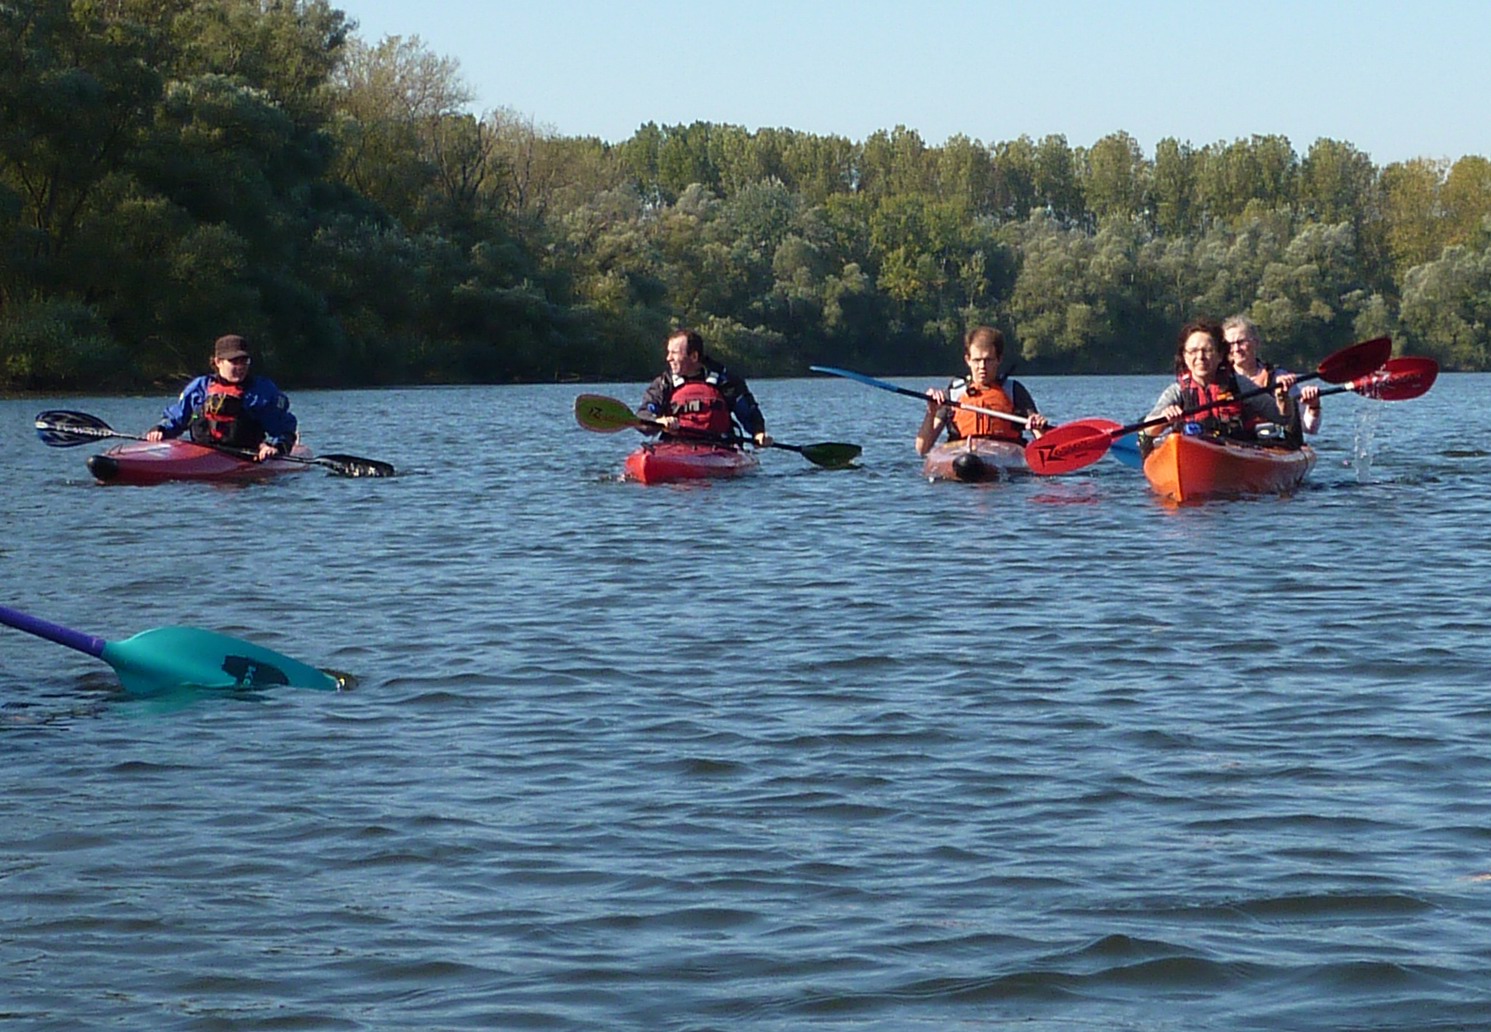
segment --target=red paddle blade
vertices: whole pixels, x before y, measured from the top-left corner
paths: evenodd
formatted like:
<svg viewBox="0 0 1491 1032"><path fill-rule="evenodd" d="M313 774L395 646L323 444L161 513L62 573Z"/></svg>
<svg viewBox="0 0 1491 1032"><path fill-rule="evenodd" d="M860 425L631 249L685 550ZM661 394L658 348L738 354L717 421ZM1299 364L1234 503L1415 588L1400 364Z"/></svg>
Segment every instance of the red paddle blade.
<svg viewBox="0 0 1491 1032"><path fill-rule="evenodd" d="M1122 436L1123 427L1119 423L1106 419L1088 417L1061 425L1065 426L1085 426L1095 430L1107 433L1112 437Z"/></svg>
<svg viewBox="0 0 1491 1032"><path fill-rule="evenodd" d="M1326 357L1317 368L1318 377L1327 382L1340 384L1368 375L1386 363L1391 356L1391 340L1387 337L1380 337L1346 347Z"/></svg>
<svg viewBox="0 0 1491 1032"><path fill-rule="evenodd" d="M1109 421L1085 420L1064 424L1054 428L1028 444L1025 449L1026 462L1032 472L1041 475L1055 475L1077 470L1098 461L1108 451L1113 439L1111 432L1103 426Z"/></svg>
<svg viewBox="0 0 1491 1032"><path fill-rule="evenodd" d="M1365 397L1388 401L1406 400L1421 396L1431 388L1437 377L1438 365L1433 359L1421 357L1402 357L1387 361L1379 370L1367 376L1357 378L1349 385L1350 389Z"/></svg>

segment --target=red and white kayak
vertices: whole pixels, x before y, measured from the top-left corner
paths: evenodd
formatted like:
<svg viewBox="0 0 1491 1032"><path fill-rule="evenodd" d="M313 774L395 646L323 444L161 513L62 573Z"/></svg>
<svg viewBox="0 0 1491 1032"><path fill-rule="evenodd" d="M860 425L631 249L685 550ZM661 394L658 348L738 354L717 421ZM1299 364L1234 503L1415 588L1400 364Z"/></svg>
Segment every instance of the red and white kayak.
<svg viewBox="0 0 1491 1032"><path fill-rule="evenodd" d="M625 476L644 484L654 484L690 480L734 477L753 472L760 466L755 454L729 447L672 440L645 444L626 458L624 468Z"/></svg>
<svg viewBox="0 0 1491 1032"><path fill-rule="evenodd" d="M1307 446L1290 449L1170 433L1161 439L1144 461L1143 471L1152 488L1163 497L1179 502L1253 494L1286 493L1298 487L1316 462L1315 452Z"/></svg>
<svg viewBox="0 0 1491 1032"><path fill-rule="evenodd" d="M1007 479L1011 476L1028 473L1023 444L1013 441L984 438L967 438L961 440L941 442L933 447L926 455L922 474L931 480L954 480L968 482L983 482Z"/></svg>
<svg viewBox="0 0 1491 1032"><path fill-rule="evenodd" d="M173 481L243 481L305 471L310 468L307 464L273 459L260 463L220 450L177 439L158 442L139 442L123 444L87 459L87 468L100 483L143 486ZM297 445L290 454L303 458L311 458L310 450Z"/></svg>

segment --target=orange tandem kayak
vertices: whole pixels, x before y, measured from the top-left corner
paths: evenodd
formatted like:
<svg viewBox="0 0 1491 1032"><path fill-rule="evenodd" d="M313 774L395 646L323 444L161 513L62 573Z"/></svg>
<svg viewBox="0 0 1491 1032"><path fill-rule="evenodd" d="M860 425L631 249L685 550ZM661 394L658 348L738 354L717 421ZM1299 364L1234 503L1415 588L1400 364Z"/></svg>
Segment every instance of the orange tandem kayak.
<svg viewBox="0 0 1491 1032"><path fill-rule="evenodd" d="M1297 488L1316 462L1315 452L1307 446L1289 449L1170 433L1160 440L1144 462L1143 471L1152 488L1163 497L1178 502L1252 494L1285 493Z"/></svg>

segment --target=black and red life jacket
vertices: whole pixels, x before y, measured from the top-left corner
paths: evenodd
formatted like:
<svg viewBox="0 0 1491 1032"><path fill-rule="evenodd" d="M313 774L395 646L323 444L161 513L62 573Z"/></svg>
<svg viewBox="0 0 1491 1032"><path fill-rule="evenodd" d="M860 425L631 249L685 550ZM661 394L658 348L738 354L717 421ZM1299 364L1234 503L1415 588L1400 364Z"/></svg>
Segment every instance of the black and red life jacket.
<svg viewBox="0 0 1491 1032"><path fill-rule="evenodd" d="M728 405L717 385L718 378L712 373L701 380L685 381L674 389L669 400L670 414L679 419L679 430L721 436L729 436L733 429Z"/></svg>
<svg viewBox="0 0 1491 1032"><path fill-rule="evenodd" d="M1242 406L1235 400L1237 392L1232 382L1201 384L1188 373L1184 373L1178 378L1181 389L1181 407L1188 411L1213 402L1218 402L1209 408L1186 417L1207 430L1226 432L1241 428L1243 419Z"/></svg>
<svg viewBox="0 0 1491 1032"><path fill-rule="evenodd" d="M244 403L245 390L243 384L230 383L214 376L209 381L201 411L194 415L191 425L191 435L194 440L231 447L244 448L255 448L264 440L265 432L258 422L246 414Z"/></svg>

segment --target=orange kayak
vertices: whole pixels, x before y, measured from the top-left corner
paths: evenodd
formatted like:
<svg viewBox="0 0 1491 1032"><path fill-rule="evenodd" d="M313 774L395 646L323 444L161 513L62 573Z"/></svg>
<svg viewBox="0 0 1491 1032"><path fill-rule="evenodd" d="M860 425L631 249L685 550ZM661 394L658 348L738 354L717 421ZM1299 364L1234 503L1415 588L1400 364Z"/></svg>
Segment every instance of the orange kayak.
<svg viewBox="0 0 1491 1032"><path fill-rule="evenodd" d="M646 444L626 457L624 467L625 477L646 484L654 484L690 480L734 477L755 471L760 466L755 454L729 447L672 440Z"/></svg>
<svg viewBox="0 0 1491 1032"><path fill-rule="evenodd" d="M1170 433L1161 439L1144 462L1143 471L1154 490L1165 498L1180 502L1220 497L1234 497L1247 494L1288 493L1301 483L1316 461L1315 453L1307 446L1289 449Z"/></svg>
<svg viewBox="0 0 1491 1032"><path fill-rule="evenodd" d="M1023 474L1028 472L1023 445L1017 442L984 438L968 438L955 441L944 441L934 446L926 455L922 474L930 480L955 480L969 482L980 482L1007 479L1013 474Z"/></svg>

